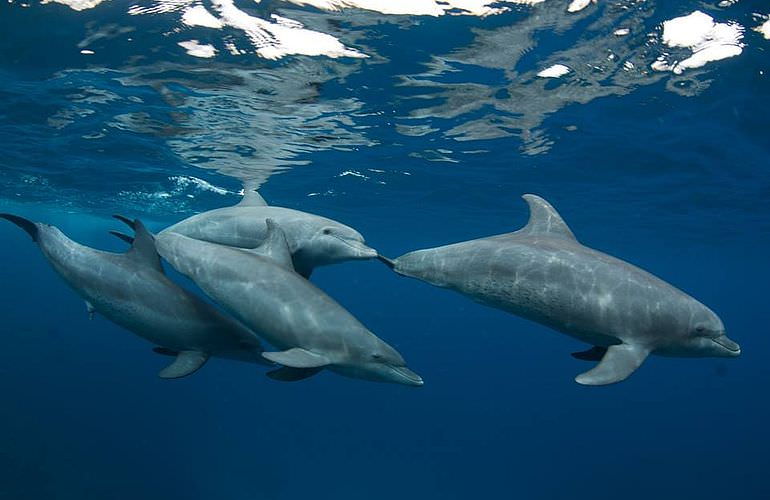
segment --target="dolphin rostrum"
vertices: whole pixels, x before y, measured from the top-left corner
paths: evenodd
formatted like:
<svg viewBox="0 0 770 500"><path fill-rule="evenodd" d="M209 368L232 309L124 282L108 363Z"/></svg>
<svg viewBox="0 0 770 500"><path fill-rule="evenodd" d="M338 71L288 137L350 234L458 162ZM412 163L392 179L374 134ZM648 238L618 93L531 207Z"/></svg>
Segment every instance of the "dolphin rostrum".
<svg viewBox="0 0 770 500"><path fill-rule="evenodd" d="M594 346L587 351L573 354L580 359L600 361L596 367L576 377L578 383L586 385L603 385L622 381L634 372L650 354L685 357L734 357L740 355L740 346L726 336L723 323L715 313L695 299L651 274L628 263L580 244L564 221L550 204L538 196L528 194L523 196L530 209L530 218L527 225L519 231L408 253L394 260L379 258L399 274L457 291L483 304L541 323Z"/></svg>
<svg viewBox="0 0 770 500"><path fill-rule="evenodd" d="M268 375L277 380L299 380L313 375L324 368L350 377L415 386L423 385L422 378L409 369L399 353L372 333L333 299L293 270L288 242L279 224L267 218L267 233L261 245L253 249L234 248L191 238L172 231L160 233L155 240L158 248L173 267L191 279L208 295L281 351L263 353L264 358L284 366Z"/></svg>
<svg viewBox="0 0 770 500"><path fill-rule="evenodd" d="M267 234L266 219L271 218L282 228L289 246L295 270L304 277L309 277L315 267L331 264L348 260L377 258L377 252L366 245L363 236L357 231L345 225L330 219L297 210L269 205L255 190L246 187L243 198L237 205L212 210L195 215L166 228L161 234L173 232L196 239L228 246L244 248L254 248L264 241Z"/></svg>
<svg viewBox="0 0 770 500"><path fill-rule="evenodd" d="M97 312L106 318L156 345L155 352L175 356L175 361L158 373L161 378L179 378L194 373L212 356L266 364L261 356L262 348L257 336L241 324L171 281L165 275L151 235L139 221L134 222L135 233L130 251L120 254L97 250L80 244L70 239L54 226L36 222L11 214L0 214L0 218L8 219L28 233L57 273L85 300L90 314Z"/></svg>

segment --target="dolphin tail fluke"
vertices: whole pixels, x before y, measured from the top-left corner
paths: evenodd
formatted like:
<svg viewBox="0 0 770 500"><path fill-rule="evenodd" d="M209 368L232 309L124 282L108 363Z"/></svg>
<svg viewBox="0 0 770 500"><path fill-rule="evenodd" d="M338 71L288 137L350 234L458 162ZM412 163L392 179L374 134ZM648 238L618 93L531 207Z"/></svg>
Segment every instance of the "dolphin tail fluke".
<svg viewBox="0 0 770 500"><path fill-rule="evenodd" d="M597 366L590 370L577 376L574 381L582 385L606 385L622 381L629 377L644 361L650 353L649 349L639 345L625 344L619 344L608 347L607 352Z"/></svg>
<svg viewBox="0 0 770 500"><path fill-rule="evenodd" d="M384 256L378 254L377 259L384 263L387 266L391 269L395 269L395 261Z"/></svg>
<svg viewBox="0 0 770 500"><path fill-rule="evenodd" d="M33 241L36 242L38 241L38 233L39 229L36 223L22 217L16 215L5 213L0 213L0 217L9 221L13 223L28 233Z"/></svg>
<svg viewBox="0 0 770 500"><path fill-rule="evenodd" d="M135 221L129 218L119 214L113 214L113 216L112 217L122 222L132 229L134 230L136 229L135 225Z"/></svg>
<svg viewBox="0 0 770 500"><path fill-rule="evenodd" d="M109 233L127 243L131 245L133 244L134 240L134 238L118 231L109 231Z"/></svg>

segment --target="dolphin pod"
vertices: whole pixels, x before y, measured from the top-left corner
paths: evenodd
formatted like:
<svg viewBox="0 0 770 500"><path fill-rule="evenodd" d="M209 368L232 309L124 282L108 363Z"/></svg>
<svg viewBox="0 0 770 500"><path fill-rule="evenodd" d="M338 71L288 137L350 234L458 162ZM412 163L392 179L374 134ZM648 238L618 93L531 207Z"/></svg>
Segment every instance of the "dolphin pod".
<svg viewBox="0 0 770 500"><path fill-rule="evenodd" d="M550 204L538 196L529 194L522 196L531 208L527 226L515 232L408 253L394 260L380 258L398 274L425 281L436 286L452 289L481 303L543 324L594 346L588 350L573 355L580 359L600 361L594 368L576 377L576 382L585 385L606 385L624 380L636 370L651 353L666 356L695 357L734 357L740 355L740 347L726 336L723 323L713 311L685 293L647 272L628 263L580 244L562 218Z"/></svg>
<svg viewBox="0 0 770 500"><path fill-rule="evenodd" d="M177 357L159 376L176 379L197 371L210 356L277 365L267 376L280 381L300 381L326 369L348 377L414 386L423 385L422 378L406 366L402 356L307 279L315 267L351 260L378 258L397 273L456 291L480 303L538 322L592 346L572 356L599 364L574 379L581 385L604 385L619 382L631 375L650 354L681 357L735 357L741 354L739 345L727 337L723 323L714 312L687 294L651 274L628 263L580 244L562 218L546 200L531 194L523 195L531 210L528 224L519 231L411 252L391 260L370 249L358 231L333 220L287 208L269 206L256 191L248 190L239 204L198 214L151 235L140 221L115 216L134 229L134 237L110 231L133 246L124 254L104 252L75 243L54 227L10 214L0 215L28 232L59 275L86 301L88 308L157 345L154 351ZM194 282L233 318L170 281L163 272L160 257ZM264 351L260 340L270 343L277 351Z"/></svg>
<svg viewBox="0 0 770 500"><path fill-rule="evenodd" d="M212 356L265 364L260 341L256 335L241 324L169 280L164 273L151 236L140 222L135 224L136 234L131 249L123 254L100 251L78 244L70 239L54 226L35 222L10 214L0 214L0 217L12 222L27 232L57 273L85 300L89 314L97 313L158 346L155 352L176 356L175 361L158 374L163 378L179 378L195 372Z"/></svg>

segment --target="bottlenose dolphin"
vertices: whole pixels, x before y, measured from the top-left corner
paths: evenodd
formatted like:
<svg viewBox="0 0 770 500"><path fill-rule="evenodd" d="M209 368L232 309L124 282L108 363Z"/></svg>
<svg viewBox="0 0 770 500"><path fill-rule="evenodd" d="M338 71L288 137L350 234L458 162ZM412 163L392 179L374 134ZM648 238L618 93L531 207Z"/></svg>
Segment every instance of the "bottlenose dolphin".
<svg viewBox="0 0 770 500"><path fill-rule="evenodd" d="M97 312L106 318L156 345L155 352L175 356L175 361L158 373L161 378L177 378L186 376L196 371L212 356L267 364L261 356L262 348L257 336L240 323L171 281L165 275L151 235L138 220L132 224L136 232L130 250L121 254L102 251L81 245L70 239L54 226L31 221L15 215L2 213L0 217L9 220L27 232L57 273L84 299L90 314Z"/></svg>
<svg viewBox="0 0 770 500"><path fill-rule="evenodd" d="M302 380L325 368L349 377L416 386L424 384L420 376L409 369L399 353L372 333L329 296L294 271L287 240L279 225L267 218L267 234L262 244L254 249L235 248L198 240L173 232L164 232L156 236L156 243L160 251L174 268L194 281L204 292L282 352L263 352L264 358L285 366L267 375L279 380Z"/></svg>
<svg viewBox="0 0 770 500"><path fill-rule="evenodd" d="M740 355L740 347L726 336L724 325L716 314L693 298L651 274L628 263L580 244L564 221L550 204L538 196L528 194L523 196L530 208L529 223L519 231L408 253L394 260L379 258L398 273L460 292L483 304L541 323L594 346L587 351L573 354L580 359L601 360L595 368L575 377L578 383L586 385L603 385L622 381L634 372L651 353L667 356L694 357L734 357Z"/></svg>
<svg viewBox="0 0 770 500"><path fill-rule="evenodd" d="M265 221L269 217L280 225L287 239L295 270L304 277L309 277L315 267L331 264L348 260L377 258L377 252L366 245L363 236L355 230L331 219L283 207L269 206L255 190L246 187L243 198L237 205L212 210L195 215L166 228L160 234L173 232L196 239L228 246L244 248L254 248L265 240L267 232ZM161 256L166 257L161 249Z"/></svg>

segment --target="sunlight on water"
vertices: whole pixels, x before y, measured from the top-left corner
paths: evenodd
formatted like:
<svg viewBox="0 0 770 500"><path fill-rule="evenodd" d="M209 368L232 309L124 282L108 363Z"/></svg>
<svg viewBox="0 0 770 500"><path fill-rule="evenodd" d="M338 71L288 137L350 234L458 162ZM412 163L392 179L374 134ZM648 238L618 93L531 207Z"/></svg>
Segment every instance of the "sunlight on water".
<svg viewBox="0 0 770 500"><path fill-rule="evenodd" d="M495 2L480 0L385 2L377 0L299 0L281 3L222 0L145 0L128 5L111 1L56 0L34 10L37 23L46 23L67 8L71 36L47 47L31 47L27 50L60 54L62 63L51 65L43 86L32 87L7 73L3 87L12 106L35 101L46 117L28 122L29 149L39 156L49 147L34 140L51 127L72 146L70 154L91 162L88 151L105 151L117 144L134 144L139 151L162 144L167 156L161 161L211 170L258 186L274 174L311 163L312 154L324 151L353 152L381 148L397 142L428 147L408 146L407 156L428 162L452 164L492 147L491 140L526 156L545 155L569 132L579 130L573 122L551 129L545 121L571 106L584 106L600 99L637 93L649 88L691 97L708 90L723 59L737 57L761 36L744 37L745 25L763 33L762 14L735 10L735 2L709 14L697 10L675 17L654 2L631 0L608 2L550 0ZM36 190L54 189L63 181L55 162L46 161L37 175ZM133 195L163 201L157 194L178 192L171 179L177 167L169 163L163 188ZM11 161L1 181L7 194L24 187ZM12 0L9 13L20 16L25 5ZM119 192L132 192L126 185Z"/></svg>

